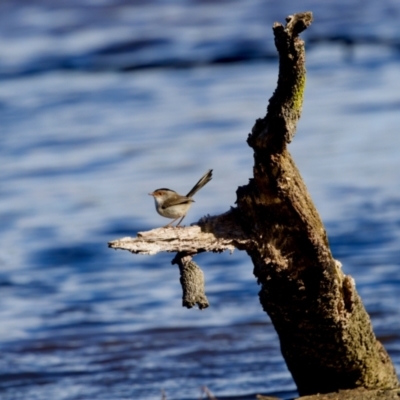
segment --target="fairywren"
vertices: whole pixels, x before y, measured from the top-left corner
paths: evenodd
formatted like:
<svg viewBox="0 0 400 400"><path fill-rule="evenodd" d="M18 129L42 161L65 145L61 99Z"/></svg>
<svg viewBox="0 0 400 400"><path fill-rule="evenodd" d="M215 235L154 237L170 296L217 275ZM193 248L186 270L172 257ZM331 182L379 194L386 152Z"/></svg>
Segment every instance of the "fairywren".
<svg viewBox="0 0 400 400"><path fill-rule="evenodd" d="M180 224L186 215L191 206L194 201L192 198L194 194L198 191L212 179L212 170L209 170L195 185L186 196L179 195L179 194L172 190L165 188L158 189L148 195L154 196L156 210L161 216L174 219L164 227L168 227L178 219L181 218L176 227Z"/></svg>

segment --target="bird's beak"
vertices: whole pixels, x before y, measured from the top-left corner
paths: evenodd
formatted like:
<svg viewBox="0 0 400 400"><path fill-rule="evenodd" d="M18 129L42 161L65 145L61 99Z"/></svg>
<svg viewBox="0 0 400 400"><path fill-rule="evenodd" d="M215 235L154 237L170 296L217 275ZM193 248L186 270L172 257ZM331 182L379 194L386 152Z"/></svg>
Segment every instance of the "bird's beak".
<svg viewBox="0 0 400 400"><path fill-rule="evenodd" d="M153 193L148 193L148 195L153 196Z"/></svg>

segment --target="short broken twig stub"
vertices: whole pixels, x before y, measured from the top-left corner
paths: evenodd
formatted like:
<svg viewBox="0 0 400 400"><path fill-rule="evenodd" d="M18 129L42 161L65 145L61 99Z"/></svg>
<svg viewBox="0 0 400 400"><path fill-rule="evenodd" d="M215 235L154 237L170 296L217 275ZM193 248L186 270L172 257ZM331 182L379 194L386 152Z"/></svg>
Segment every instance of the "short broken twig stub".
<svg viewBox="0 0 400 400"><path fill-rule="evenodd" d="M188 308L192 308L197 305L200 310L207 308L209 303L205 293L205 286L204 273L192 259L192 257L183 253L178 253L172 261L172 264L177 264L180 270L180 281L183 291L182 302L182 306Z"/></svg>

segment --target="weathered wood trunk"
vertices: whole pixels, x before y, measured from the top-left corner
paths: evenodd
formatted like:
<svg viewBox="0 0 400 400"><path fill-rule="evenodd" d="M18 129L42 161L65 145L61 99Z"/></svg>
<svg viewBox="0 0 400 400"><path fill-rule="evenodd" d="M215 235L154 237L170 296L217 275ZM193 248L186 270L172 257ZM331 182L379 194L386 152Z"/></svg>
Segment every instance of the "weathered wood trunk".
<svg viewBox="0 0 400 400"><path fill-rule="evenodd" d="M256 123L247 141L254 150L254 177L247 186L241 187L237 192L238 213L242 227L257 245L247 251L254 264L254 273L261 285L260 300L265 311L269 314L279 336L283 355L301 394L324 393L339 389L360 387L373 388L395 387L398 382L395 370L386 351L374 336L370 320L356 291L353 279L343 274L340 263L333 259L324 227L293 160L286 147L293 137L301 111L305 81L305 56L304 43L297 35L311 22L311 13L303 13L289 18L285 29L279 24L274 26L275 41L280 57L280 64L278 86L269 103L267 115Z"/></svg>
<svg viewBox="0 0 400 400"><path fill-rule="evenodd" d="M237 207L220 216L203 218L196 227L160 229L138 234L136 239L126 238L108 243L110 247L129 250L134 253L154 254L159 251L173 251L179 253L174 260L180 267L184 292L183 305L189 308L197 304L201 309L209 306L204 291L203 275L190 257L197 253L207 251L217 252L236 247L247 252L253 261L255 275L261 287L259 295L261 304L270 317L279 336L282 353L301 395L332 392L342 389L361 388L374 389L399 387L394 367L387 353L374 335L369 317L356 290L353 279L343 273L339 262L333 259L324 226L287 148L295 133L297 122L301 114L306 77L304 43L298 35L312 23L312 13L302 13L288 17L286 27L276 23L273 28L280 61L278 85L269 103L267 115L257 121L247 141L254 151L254 167L253 176L248 185L239 188L237 192Z"/></svg>

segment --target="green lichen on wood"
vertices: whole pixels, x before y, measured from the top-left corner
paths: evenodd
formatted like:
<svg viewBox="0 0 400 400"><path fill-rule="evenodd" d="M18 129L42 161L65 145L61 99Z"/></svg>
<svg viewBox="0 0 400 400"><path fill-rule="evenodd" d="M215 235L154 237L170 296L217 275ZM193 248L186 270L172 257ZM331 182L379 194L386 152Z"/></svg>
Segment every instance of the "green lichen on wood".
<svg viewBox="0 0 400 400"><path fill-rule="evenodd" d="M302 110L305 89L306 83L306 76L305 71L301 74L298 79L298 83L295 87L295 90L293 94L293 106L292 104L293 110L298 114L299 118Z"/></svg>

